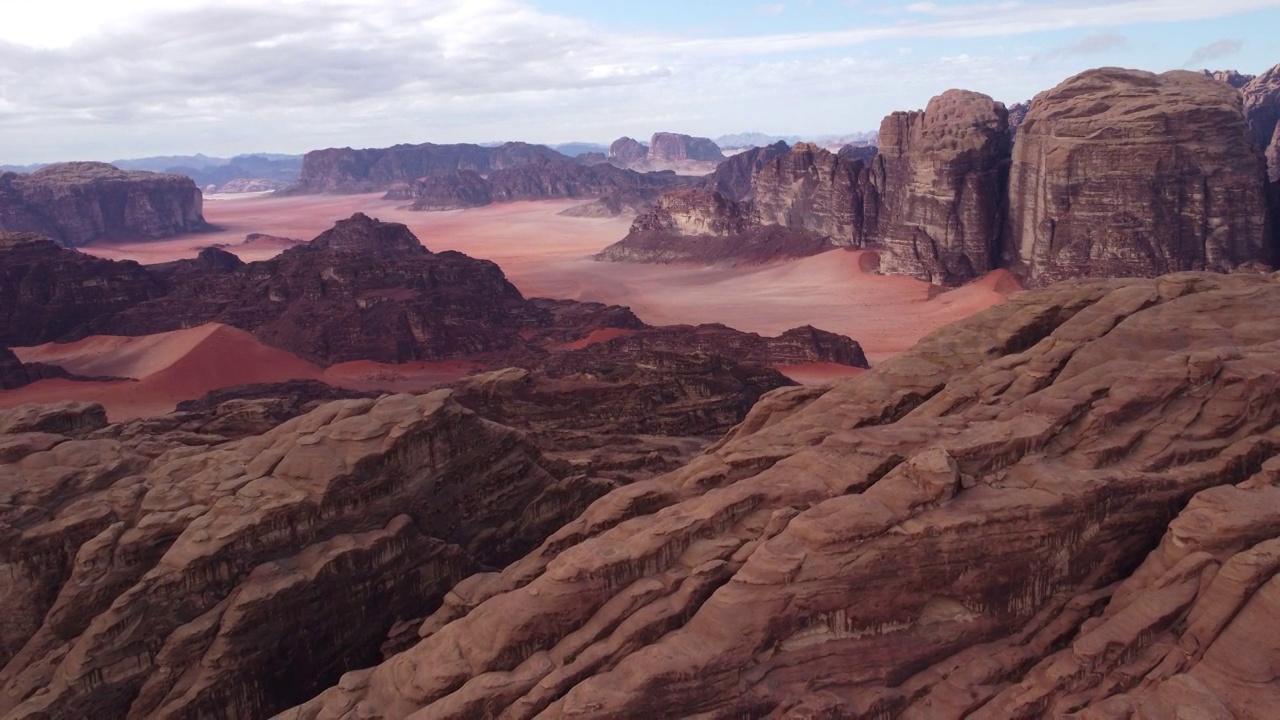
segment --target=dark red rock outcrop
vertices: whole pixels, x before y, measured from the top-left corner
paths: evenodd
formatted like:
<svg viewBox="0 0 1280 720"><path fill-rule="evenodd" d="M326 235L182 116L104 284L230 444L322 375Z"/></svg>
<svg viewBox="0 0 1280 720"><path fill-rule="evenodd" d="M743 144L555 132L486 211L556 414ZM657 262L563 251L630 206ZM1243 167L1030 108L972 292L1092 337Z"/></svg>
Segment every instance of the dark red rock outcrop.
<svg viewBox="0 0 1280 720"><path fill-rule="evenodd" d="M846 144L840 148L837 154L842 159L869 163L875 158L878 153L878 146L873 144Z"/></svg>
<svg viewBox="0 0 1280 720"><path fill-rule="evenodd" d="M42 236L28 234L0 233L0 345L24 346L71 339L85 334L86 325L98 316L120 311L165 294L167 286L144 267L133 261L108 261L65 248Z"/></svg>
<svg viewBox="0 0 1280 720"><path fill-rule="evenodd" d="M428 176L445 176L462 171L472 171L485 175L496 170L521 166L536 158L568 159L559 153L545 146L514 142L495 147L466 144L446 144L397 145L389 148L369 149L333 148L309 152L304 156L299 183L289 192L300 193L353 193L383 191L397 184L408 183Z"/></svg>
<svg viewBox="0 0 1280 720"><path fill-rule="evenodd" d="M931 100L924 111L892 113L881 125L874 177L883 206L880 213L881 272L909 275L940 284L965 283L995 267L1006 211L1006 192L1011 144L1005 107L983 94L951 89Z"/></svg>
<svg viewBox="0 0 1280 720"><path fill-rule="evenodd" d="M413 200L411 208L417 210L432 211L479 207L490 204L493 200L492 186L478 173L469 169L442 175L432 175L416 180L403 190L403 196Z"/></svg>
<svg viewBox="0 0 1280 720"><path fill-rule="evenodd" d="M1234 88L1241 89L1250 82L1255 79L1256 75L1243 74L1235 70L1211 71L1206 69L1201 71L1206 76L1229 85Z"/></svg>
<svg viewBox="0 0 1280 720"><path fill-rule="evenodd" d="M611 491L522 560L461 582L418 630L419 642L371 670L360 670L282 718L508 717L605 718L645 716L995 718L1077 715L1084 717L1271 717L1280 704L1268 663L1280 650L1276 628L1280 530L1280 359L1276 347L1280 282L1271 276L1193 274L1151 280L1077 281L1022 295L937 334L869 373L829 388L784 389L767 396L724 442L676 472Z"/></svg>
<svg viewBox="0 0 1280 720"><path fill-rule="evenodd" d="M0 173L0 231L40 233L70 248L102 240L129 239L156 239L211 229L202 216L202 194L188 177L139 171L125 172L105 163L74 162L49 165L30 174Z"/></svg>
<svg viewBox="0 0 1280 720"><path fill-rule="evenodd" d="M1030 110L1031 106L1031 101L1015 103L1007 107L1007 119L1010 134L1016 136L1016 132L1025 120L1027 114Z"/></svg>
<svg viewBox="0 0 1280 720"><path fill-rule="evenodd" d="M790 152L790 147L785 141L779 141L774 144L762 147L754 147L732 156L720 163L716 170L704 179L703 186L716 191L729 200L740 201L747 199L751 194L755 175L767 164L775 158Z"/></svg>
<svg viewBox="0 0 1280 720"><path fill-rule="evenodd" d="M632 138L624 136L614 141L610 146L608 154L608 160L626 165L642 161L648 154L649 148L644 144Z"/></svg>
<svg viewBox="0 0 1280 720"><path fill-rule="evenodd" d="M1015 143L1010 182L1010 218L1006 243L1029 283L1044 284L1065 278L1097 276L1153 276L1176 270L1205 269L1224 272L1252 264L1272 263L1263 157L1250 140L1239 92L1202 74L1180 71L1161 74L1110 68L1084 72L1037 96Z"/></svg>

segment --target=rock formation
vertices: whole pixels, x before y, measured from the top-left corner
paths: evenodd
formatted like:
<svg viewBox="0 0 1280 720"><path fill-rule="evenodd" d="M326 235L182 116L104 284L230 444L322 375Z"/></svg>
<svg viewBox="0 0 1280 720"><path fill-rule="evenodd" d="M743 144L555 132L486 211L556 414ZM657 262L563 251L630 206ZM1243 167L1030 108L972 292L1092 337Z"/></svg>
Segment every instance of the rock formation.
<svg viewBox="0 0 1280 720"><path fill-rule="evenodd" d="M667 172L640 173L605 163L586 165L566 159L535 157L519 167L497 170L484 177L473 171L464 170L436 176L428 176L389 191L386 197L392 199L406 198L414 200L410 208L414 210L443 210L481 206L494 202L563 198L608 197L643 199L646 204L656 198L663 190L689 183L689 179Z"/></svg>
<svg viewBox="0 0 1280 720"><path fill-rule="evenodd" d="M846 144L840 148L837 154L842 159L854 161L861 161L865 163L870 163L878 153L878 146L873 144Z"/></svg>
<svg viewBox="0 0 1280 720"><path fill-rule="evenodd" d="M1160 75L1110 68L1085 72L1038 96L1017 135L1010 181L1010 217L1006 245L1031 283L1046 284L1063 278L1152 276L1176 270L1205 269L1228 272L1242 265L1271 262L1263 157L1250 141L1238 91L1199 73L1176 71Z"/></svg>
<svg viewBox="0 0 1280 720"><path fill-rule="evenodd" d="M750 203L730 200L717 191L703 188L689 188L666 193L635 220L627 236L594 256L597 260L658 263L761 263L775 260L813 255L836 247L830 238L808 229L760 223Z"/></svg>
<svg viewBox="0 0 1280 720"><path fill-rule="evenodd" d="M647 159L653 164L686 161L706 161L719 162L725 159L719 147L710 138L694 137L683 134L667 132L658 132L652 136L647 153Z"/></svg>
<svg viewBox="0 0 1280 720"><path fill-rule="evenodd" d="M1269 175L1272 182L1280 181L1280 153L1280 149L1277 145L1277 129L1280 125L1280 65L1277 65L1242 87L1241 92L1244 99L1244 109L1252 140L1267 153Z"/></svg>
<svg viewBox="0 0 1280 720"><path fill-rule="evenodd" d="M1030 109L1031 105L1030 101L1025 102L1015 103L1007 107L1007 120L1010 134L1016 136L1016 131L1025 120L1026 116Z"/></svg>
<svg viewBox="0 0 1280 720"><path fill-rule="evenodd" d="M880 216L881 271L888 273L910 275L939 284L964 283L995 267L1006 207L1005 199L1011 143L1005 106L980 93L951 89L931 100L924 112L892 113L881 125L878 154L875 166L883 207Z"/></svg>
<svg viewBox="0 0 1280 720"><path fill-rule="evenodd" d="M784 389L768 395L720 445L678 471L612 491L522 559L459 584L418 630L418 643L370 670L358 670L282 718L638 717L676 713L715 717L1145 717L1271 717L1280 711L1280 695L1267 667L1280 648L1275 626L1280 532L1277 319L1280 284L1273 276L1194 274L1151 280L1078 281L1028 293L939 333L868 374L829 388Z"/></svg>
<svg viewBox="0 0 1280 720"><path fill-rule="evenodd" d="M733 201L743 201L751 195L754 177L773 159L789 152L790 146L782 140L771 145L755 147L736 154L721 162L714 171L704 179L703 186L720 193L724 197Z"/></svg>
<svg viewBox="0 0 1280 720"><path fill-rule="evenodd" d="M649 147L632 138L624 136L616 140L610 145L608 153L608 160L624 166L643 161L648 154Z"/></svg>
<svg viewBox="0 0 1280 720"><path fill-rule="evenodd" d="M1242 74L1235 70L1211 71L1206 69L1201 71L1206 76L1229 85L1234 88L1241 89L1250 82L1255 79L1255 75Z"/></svg>
<svg viewBox="0 0 1280 720"><path fill-rule="evenodd" d="M187 177L138 171L126 172L104 163L75 162L49 165L29 174L0 173L0 231L41 233L68 247L82 246L98 240L153 239L210 229L202 215L202 195L194 183Z"/></svg>
<svg viewBox="0 0 1280 720"><path fill-rule="evenodd" d="M165 294L168 288L151 271L132 261L108 261L65 248L39 235L15 233L0 233L0 345L23 346L70 339L87 334L87 323L97 316L121 311Z"/></svg>
<svg viewBox="0 0 1280 720"><path fill-rule="evenodd" d="M837 245L860 246L866 241L869 228L875 228L880 198L860 178L866 167L861 162L842 159L835 154L809 143L798 143L786 154L775 157L764 165L754 178L752 196L754 211L762 224L804 229L829 237Z"/></svg>
<svg viewBox="0 0 1280 720"><path fill-rule="evenodd" d="M397 145L389 148L369 149L333 148L309 152L304 156L299 182L291 191L297 193L355 193L379 191L430 176L445 176L462 171L472 171L485 175L496 170L521 166L536 158L568 158L545 146L514 142L495 147L466 144L441 145L430 143L415 145Z"/></svg>

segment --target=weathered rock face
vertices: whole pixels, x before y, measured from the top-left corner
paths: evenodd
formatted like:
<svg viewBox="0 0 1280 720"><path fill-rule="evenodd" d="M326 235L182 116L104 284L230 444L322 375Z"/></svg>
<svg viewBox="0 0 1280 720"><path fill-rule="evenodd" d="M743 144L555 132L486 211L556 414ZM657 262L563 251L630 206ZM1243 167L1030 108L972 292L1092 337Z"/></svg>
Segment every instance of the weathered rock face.
<svg viewBox="0 0 1280 720"><path fill-rule="evenodd" d="M968 281L994 267L1005 215L1010 146L1007 113L1003 105L982 94L951 89L931 100L924 112L892 113L881 125L878 157L874 165L884 207L880 214L881 271L888 273L909 275L940 284L955 284Z"/></svg>
<svg viewBox="0 0 1280 720"><path fill-rule="evenodd" d="M1241 91L1244 101L1244 109L1250 132L1254 141L1260 148L1264 148L1267 158L1269 178L1273 182L1280 182L1280 146L1277 141L1280 137L1280 64L1242 86Z"/></svg>
<svg viewBox="0 0 1280 720"><path fill-rule="evenodd" d="M702 188L690 188L666 193L656 200L651 208L638 216L626 237L594 256L596 260L655 263L762 263L781 259L810 256L837 247L829 238L807 229L760 224L749 201L739 202L725 198L719 191Z"/></svg>
<svg viewBox="0 0 1280 720"><path fill-rule="evenodd" d="M840 148L837 154L842 159L854 161L861 161L865 163L870 163L878 153L878 146L873 144L846 144Z"/></svg>
<svg viewBox="0 0 1280 720"><path fill-rule="evenodd" d="M862 178L866 169L863 163L843 159L828 151L810 143L797 143L788 154L778 156L767 162L754 178L752 198L756 215L762 224L806 229L829 237L838 245L861 246L867 239L869 229L874 228L879 210L879 196Z"/></svg>
<svg viewBox="0 0 1280 720"><path fill-rule="evenodd" d="M387 193L388 198L414 198L411 210L444 210L485 205L492 202L609 196L656 198L663 190L693 182L689 179L670 173L641 173L607 164L584 165L570 160L536 157L519 167L496 170L486 178L473 171L460 171L440 176L429 176Z"/></svg>
<svg viewBox="0 0 1280 720"><path fill-rule="evenodd" d="M1234 88L1241 89L1257 77L1255 75L1243 74L1235 70L1209 71L1208 69L1200 71L1205 75L1220 82L1224 82Z"/></svg>
<svg viewBox="0 0 1280 720"><path fill-rule="evenodd" d="M1242 112L1239 92L1202 74L1178 71L1158 75L1111 68L1084 72L1037 96L1015 143L1010 182L1009 252L1023 265L1029 282L1043 284L1064 278L1098 276L1153 276L1176 270L1199 269L1230 271L1242 265L1272 262L1262 156L1251 141Z"/></svg>
<svg viewBox="0 0 1280 720"><path fill-rule="evenodd" d="M1280 696L1266 669L1280 647L1275 625L1280 462L1280 358L1275 343L1280 282L1270 276L1185 274L1155 280L1078 281L1028 293L942 332L867 374L830 388L785 389L767 396L725 442L679 471L613 491L504 572L469 578L419 630L420 642L374 669L358 671L284 718L635 717L676 712L714 717L1034 717L1070 713L1099 718L1185 714L1266 718L1280 712Z"/></svg>
<svg viewBox="0 0 1280 720"><path fill-rule="evenodd" d="M648 156L649 147L632 138L624 136L614 141L610 146L607 159L625 165L635 163L643 160Z"/></svg>
<svg viewBox="0 0 1280 720"><path fill-rule="evenodd" d="M431 211L479 207L490 204L493 198L491 185L477 171L463 170L443 175L433 175L418 179L405 189L405 195L413 200L412 209Z"/></svg>
<svg viewBox="0 0 1280 720"><path fill-rule="evenodd" d="M704 179L703 186L719 193L727 199L734 201L743 201L751 195L753 178L767 164L773 159L789 152L790 147L784 140L762 147L755 147L732 156L720 163L716 170Z"/></svg>
<svg viewBox="0 0 1280 720"><path fill-rule="evenodd" d="M1025 120L1027 114L1030 110L1031 105L1030 100L1026 102L1016 103L1007 107L1007 114L1009 130L1010 134L1016 136L1016 131Z"/></svg>
<svg viewBox="0 0 1280 720"><path fill-rule="evenodd" d="M304 156L299 182L292 192L305 193L327 192L348 193L382 191L398 184L407 183L429 176L446 176L462 171L472 171L484 175L496 170L521 166L534 158L568 158L545 146L514 142L495 147L466 144L439 145L431 143L416 145L397 145L389 148L369 149L334 148L309 152Z"/></svg>
<svg viewBox="0 0 1280 720"><path fill-rule="evenodd" d="M19 388L31 382L21 360L8 348L0 346L0 390Z"/></svg>
<svg viewBox="0 0 1280 720"><path fill-rule="evenodd" d="M167 293L166 285L142 266L132 261L108 261L64 248L40 235L0 233L0 345L25 346L71 338L96 316L123 310Z"/></svg>
<svg viewBox="0 0 1280 720"><path fill-rule="evenodd" d="M648 161L660 163L689 160L694 161L723 161L725 157L719 147L710 138L696 137L683 134L667 132L658 132L652 136L648 150Z"/></svg>
<svg viewBox="0 0 1280 720"><path fill-rule="evenodd" d="M155 239L210 229L202 215L202 195L194 183L187 177L138 171L126 172L104 163L75 162L50 165L30 174L0 173L0 231L41 233L68 247L82 246L102 239Z"/></svg>
<svg viewBox="0 0 1280 720"><path fill-rule="evenodd" d="M583 477L559 476L521 434L481 419L456 404L447 390L419 397L401 396L334 402L258 436L227 443L217 436L176 433L141 440L116 437L115 426L73 439L54 430L3 436L7 454L0 468L4 542L0 557L7 581L1 589L7 616L0 637L0 712L7 717L197 717L216 713L258 718L324 689L344 670L377 661L381 645L397 622L427 614L458 579L487 565L501 565L534 545L607 487Z"/></svg>

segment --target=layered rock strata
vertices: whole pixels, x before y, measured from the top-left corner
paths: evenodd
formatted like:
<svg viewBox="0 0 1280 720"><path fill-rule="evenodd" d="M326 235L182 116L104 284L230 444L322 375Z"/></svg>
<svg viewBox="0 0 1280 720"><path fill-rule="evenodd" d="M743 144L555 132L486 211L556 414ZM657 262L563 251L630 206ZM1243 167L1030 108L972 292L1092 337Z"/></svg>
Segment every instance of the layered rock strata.
<svg viewBox="0 0 1280 720"><path fill-rule="evenodd" d="M684 134L668 132L658 132L653 135L648 146L647 159L652 163L665 163L685 161L704 161L719 162L726 159L721 150L710 138L688 136Z"/></svg>
<svg viewBox="0 0 1280 720"><path fill-rule="evenodd" d="M419 630L420 642L371 670L359 670L283 718L503 717L612 718L676 713L723 717L1031 717L1069 713L1098 718L1191 714L1261 718L1280 712L1280 697L1265 667L1280 648L1273 626L1280 510L1274 496L1280 452L1280 357L1274 343L1280 282L1271 276L1193 274L1150 280L1079 281L1024 295L940 332L868 374L829 388L785 389L767 396L726 440L679 471L614 490L502 573L477 575L458 585Z"/></svg>
<svg viewBox="0 0 1280 720"><path fill-rule="evenodd" d="M77 247L101 240L126 240L156 239L211 229L202 216L202 194L191 179L183 176L138 171L126 172L104 163L76 162L49 165L29 174L0 173L0 232L29 232L43 234L67 247Z"/></svg>
<svg viewBox="0 0 1280 720"><path fill-rule="evenodd" d="M1176 270L1202 269L1226 272L1251 263L1272 262L1263 157L1250 141L1238 91L1201 74L1178 71L1158 75L1119 68L1085 72L1038 96L1019 131L1011 171L1007 246L1028 280L1036 285L1079 276L1152 276Z"/></svg>
<svg viewBox="0 0 1280 720"><path fill-rule="evenodd" d="M485 175L496 170L521 166L536 158L571 159L545 146L514 142L494 147L466 144L440 144L398 145L388 148L367 149L333 148L309 152L303 158L299 182L290 192L299 193L355 193L381 191L426 177L451 175L460 171L471 171Z"/></svg>
<svg viewBox="0 0 1280 720"><path fill-rule="evenodd" d="M1006 210L1005 189L1007 185L1011 141L1007 113L1003 105L982 94L951 89L931 100L923 112L895 113L885 118L880 130L879 153L874 165L883 205L879 238L882 273L910 275L939 284L957 284L969 281L995 267Z"/></svg>

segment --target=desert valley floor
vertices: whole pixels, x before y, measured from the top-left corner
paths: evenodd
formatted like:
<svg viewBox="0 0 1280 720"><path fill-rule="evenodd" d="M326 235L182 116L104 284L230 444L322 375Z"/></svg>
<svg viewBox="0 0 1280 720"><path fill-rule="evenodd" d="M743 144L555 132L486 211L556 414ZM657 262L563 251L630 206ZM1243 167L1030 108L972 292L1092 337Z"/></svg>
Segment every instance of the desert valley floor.
<svg viewBox="0 0 1280 720"><path fill-rule="evenodd" d="M265 260L289 245L278 241L243 242L249 233L308 240L358 210L387 221L404 222L431 251L455 250L494 261L527 297L552 297L626 305L649 324L718 323L770 336L806 323L859 340L873 365L904 350L931 331L996 304L1020 286L1006 271L998 270L969 285L942 293L925 281L874 274L875 252L838 250L803 259L762 265L724 266L656 265L594 261L590 256L627 234L630 218L579 218L559 214L579 201L516 202L446 212L410 212L375 194L280 197L256 195L216 196L205 202L205 215L220 231L159 240L92 245L82 250L107 259L129 259L148 264L193 257L205 246L223 245L246 261ZM0 408L29 402L74 399L103 402L115 418L164 413L180 401L226 385L316 377L337 386L415 391L470 371L466 363L419 363L394 367L362 362L321 369L280 351L259 346L250 335L226 327L215 333L208 327L148 339L90 338L73 344L14 349L24 362L57 363L80 375L135 378L137 383L89 383L52 379L0 394ZM821 381L858 371L845 366L831 365L779 368L799 382ZM228 367L220 358L253 358Z"/></svg>

